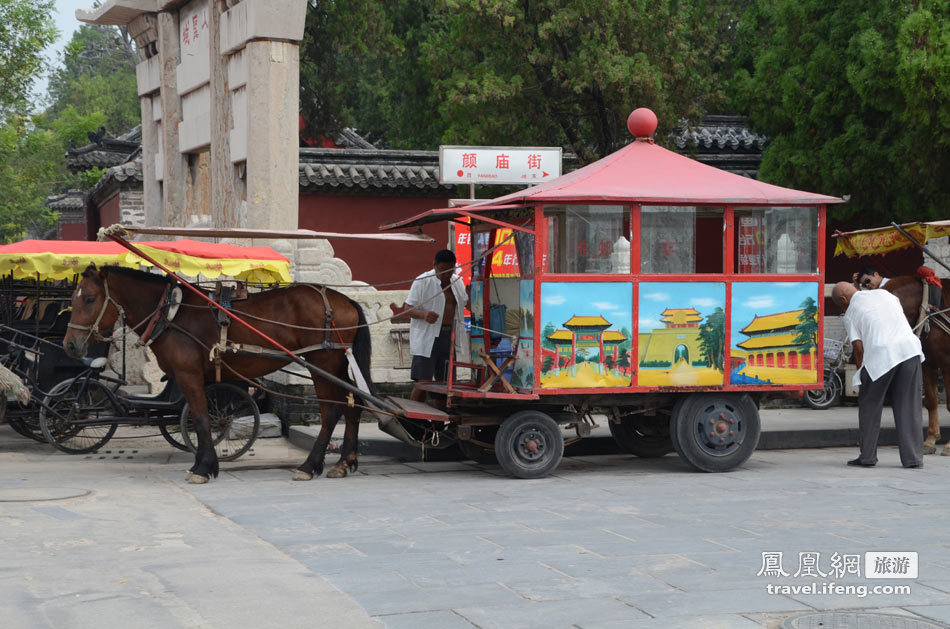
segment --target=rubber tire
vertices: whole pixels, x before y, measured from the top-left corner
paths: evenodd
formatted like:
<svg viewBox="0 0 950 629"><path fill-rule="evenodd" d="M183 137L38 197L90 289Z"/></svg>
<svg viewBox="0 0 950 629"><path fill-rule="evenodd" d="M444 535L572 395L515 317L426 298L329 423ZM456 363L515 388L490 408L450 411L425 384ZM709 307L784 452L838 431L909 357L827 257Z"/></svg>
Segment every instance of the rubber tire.
<svg viewBox="0 0 950 629"><path fill-rule="evenodd" d="M178 422L162 422L158 424L158 427L162 436L170 445L179 450L186 452L190 452L192 451L181 436L180 427L180 418ZM173 424L176 429L174 432L169 430Z"/></svg>
<svg viewBox="0 0 950 629"><path fill-rule="evenodd" d="M637 425L635 418L621 418L620 424L608 420L608 427L613 438L620 448L624 451L642 458L659 458L675 450L669 435L664 436L648 435L644 434Z"/></svg>
<svg viewBox="0 0 950 629"><path fill-rule="evenodd" d="M499 429L495 439L495 454L501 467L511 476L524 479L543 478L557 468L563 455L564 441L560 427L551 417L541 411L527 410L515 413L506 419ZM532 433L543 439L544 451L539 459L532 460L520 452L519 444L527 436Z"/></svg>
<svg viewBox="0 0 950 629"><path fill-rule="evenodd" d="M707 393L689 394L671 418L671 429L676 429L674 443L681 458L696 470L707 472L723 472L731 470L745 463L755 450L760 436L761 425L757 407L750 397L746 395ZM700 441L705 435L700 433L706 429L707 417L718 412L725 413L741 424L741 429L744 433L742 441L728 453L714 454L710 452L711 447L702 445Z"/></svg>
<svg viewBox="0 0 950 629"><path fill-rule="evenodd" d="M78 392L84 385L86 398L79 402L81 413L98 413L97 417L122 417L122 411L113 401L106 386L97 380L90 380L69 378L55 385L45 397L43 402L46 406L54 408L58 405L73 405L77 403ZM70 441L76 438L79 433L74 433L66 437L67 427L60 424L60 420L49 414L42 405L39 410L39 426L48 443L59 450L71 454L84 454L94 452L106 444L116 432L118 425L92 426L78 430L97 430L105 428L105 432L97 434L93 432L90 438L95 439L91 444L80 447L69 445Z"/></svg>
<svg viewBox="0 0 950 629"><path fill-rule="evenodd" d="M246 390L229 383L212 383L205 386L205 393L214 447L219 461L234 461L248 451L252 446L260 431L260 413L256 403ZM190 415L187 401L181 411L180 428L182 437L191 452L195 452L197 447L197 438ZM236 411L253 418L253 426L251 435L229 438L231 425Z"/></svg>
<svg viewBox="0 0 950 629"><path fill-rule="evenodd" d="M480 464L495 464L498 462L494 450L483 447L469 441L458 440L457 444L463 456L467 459ZM490 426L481 426L477 427L473 427L473 436L483 442L493 442L497 435L497 428Z"/></svg>
<svg viewBox="0 0 950 629"><path fill-rule="evenodd" d="M670 419L670 427L669 431L672 447L677 454L682 459L682 454L678 439L676 426L678 425L680 415L685 404L690 398L690 394L683 394L678 397L672 409Z"/></svg>
<svg viewBox="0 0 950 629"><path fill-rule="evenodd" d="M826 370L824 374L824 388L816 390L809 390L805 392L805 400L807 405L813 409L818 410L825 410L839 405L844 388L843 383L839 374L832 370Z"/></svg>

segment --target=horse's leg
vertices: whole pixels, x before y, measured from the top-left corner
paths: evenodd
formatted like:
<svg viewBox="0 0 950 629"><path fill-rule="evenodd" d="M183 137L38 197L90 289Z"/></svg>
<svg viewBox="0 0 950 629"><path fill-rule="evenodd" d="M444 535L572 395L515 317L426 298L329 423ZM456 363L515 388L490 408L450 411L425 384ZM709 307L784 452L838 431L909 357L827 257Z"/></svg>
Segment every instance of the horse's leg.
<svg viewBox="0 0 950 629"><path fill-rule="evenodd" d="M210 477L217 477L219 470L218 460L213 445L207 409L207 401L205 396L203 374L187 374L176 372L175 377L188 404L197 435L198 442L195 457L195 463L190 469L187 481L193 484L200 484L207 483Z"/></svg>
<svg viewBox="0 0 950 629"><path fill-rule="evenodd" d="M339 418L344 413L341 405L320 402L321 428L319 435L306 460L298 467L293 476L293 480L311 480L315 475L319 476L323 471L326 449ZM314 387L318 399L336 399L336 387L322 380L314 378Z"/></svg>
<svg viewBox="0 0 950 629"><path fill-rule="evenodd" d="M939 371L942 374L945 390L948 386L950 371L950 366L945 366ZM934 431L934 438L935 442L941 438L941 433L939 423L935 424L932 423L929 429ZM941 452L941 456L950 456L950 441L948 441ZM950 410L950 391L945 391L947 398L946 405L949 412Z"/></svg>
<svg viewBox="0 0 950 629"><path fill-rule="evenodd" d="M926 438L923 445L923 454L934 454L936 451L936 441L940 436L939 417L938 380L938 375L937 368L933 365L928 366L924 366L922 370L922 381L924 392L924 404L928 412L929 424Z"/></svg>
<svg viewBox="0 0 950 629"><path fill-rule="evenodd" d="M361 409L357 408L346 408L343 414L346 422L344 439L342 444L340 460L333 466L327 474L327 478L342 478L347 476L348 472L355 472L358 467L358 460L357 456L358 446L358 434Z"/></svg>

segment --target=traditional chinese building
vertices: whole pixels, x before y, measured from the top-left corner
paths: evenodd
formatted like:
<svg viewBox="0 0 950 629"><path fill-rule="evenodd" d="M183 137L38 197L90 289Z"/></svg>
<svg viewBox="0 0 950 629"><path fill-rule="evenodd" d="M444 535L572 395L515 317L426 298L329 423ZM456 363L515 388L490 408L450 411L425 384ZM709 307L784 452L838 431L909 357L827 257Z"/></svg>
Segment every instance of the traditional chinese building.
<svg viewBox="0 0 950 629"><path fill-rule="evenodd" d="M639 361L642 366L672 366L684 360L689 365L701 359L701 350L699 338L699 326L702 320L700 313L695 308L666 308L660 317L665 327L652 330L649 334L639 334Z"/></svg>
<svg viewBox="0 0 950 629"><path fill-rule="evenodd" d="M569 366L575 363L578 348L597 348L601 364L607 357L611 357L615 365L619 358L619 346L628 339L622 332L606 329L613 325L602 316L574 316L563 324L566 329L557 330L546 338L555 345L555 353L557 357L556 367Z"/></svg>
<svg viewBox="0 0 950 629"><path fill-rule="evenodd" d="M796 327L801 324L800 317L804 310L796 310L761 316L756 315L752 321L739 332L750 338L736 345L747 352L746 361L747 365L757 367L767 367L810 370L815 363L815 346L805 351L803 345L796 342Z"/></svg>

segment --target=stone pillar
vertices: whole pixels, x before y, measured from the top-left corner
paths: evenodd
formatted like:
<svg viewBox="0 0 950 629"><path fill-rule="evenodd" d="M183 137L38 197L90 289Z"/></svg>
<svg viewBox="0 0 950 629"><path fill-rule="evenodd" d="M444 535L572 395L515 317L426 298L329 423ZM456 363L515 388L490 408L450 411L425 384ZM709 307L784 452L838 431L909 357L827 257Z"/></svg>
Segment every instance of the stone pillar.
<svg viewBox="0 0 950 629"><path fill-rule="evenodd" d="M159 146L159 137L161 133L161 105L160 101L161 73L160 57L157 53L158 25L157 15L147 13L137 17L128 26L129 35L135 40L138 50L147 57L136 66L137 88L141 106L143 190L144 220L146 225L161 225L164 217Z"/></svg>
<svg viewBox="0 0 950 629"><path fill-rule="evenodd" d="M242 89L246 82L246 71L236 71L232 84L230 60L244 54L240 51L232 57L223 55L221 48L221 36L211 39L211 88L212 92L211 115L211 206L212 224L216 227L246 227L246 213L241 210L245 207L246 189L245 181L242 177L243 169L235 165L231 157L230 134L234 112L231 89ZM223 12L227 10L226 0L213 0L209 11L212 33L219 33Z"/></svg>
<svg viewBox="0 0 950 629"><path fill-rule="evenodd" d="M161 180L164 209L164 218L161 225L179 227L184 226L187 220L186 195L187 179L189 175L187 159L179 150L179 126L182 121L182 107L177 85L177 70L181 61L179 39L179 18L178 11L164 11L157 14L159 39L158 48L160 63L161 89L160 99L161 111L161 121L158 154L162 164Z"/></svg>

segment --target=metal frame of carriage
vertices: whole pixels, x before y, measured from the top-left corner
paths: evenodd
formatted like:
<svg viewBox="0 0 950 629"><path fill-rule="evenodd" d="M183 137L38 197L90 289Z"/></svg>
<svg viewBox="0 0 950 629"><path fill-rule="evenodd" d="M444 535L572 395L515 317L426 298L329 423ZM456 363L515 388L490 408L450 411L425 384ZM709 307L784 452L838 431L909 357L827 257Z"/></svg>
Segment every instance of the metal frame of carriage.
<svg viewBox="0 0 950 629"><path fill-rule="evenodd" d="M0 247L0 263L10 272L4 280L4 315L7 323L0 326L0 334L8 351L4 358L11 370L31 391L31 401L25 406L9 401L3 409L14 430L35 440L49 442L61 451L73 454L95 452L111 439L118 426L156 426L169 444L183 451L194 451L197 440L193 432L187 403L174 381L167 380L163 390L154 395L130 395L118 393L118 388L125 384L125 342L123 338L123 373L117 378L101 373L106 365L105 357L68 358L57 341L62 341L62 333L43 339L38 321L33 328L34 335L23 330L30 325L10 326L14 297L23 294L36 299L58 300L67 304L75 286L75 274L90 262L138 264L141 258L128 258L127 249L110 243L27 241ZM235 460L251 448L259 432L261 411L245 383L210 383L206 391L211 416L214 445L221 461ZM48 367L51 360L55 360L51 383L41 383L36 374L41 367ZM261 265L249 262L244 270L259 278ZM187 254L189 249L179 243L173 249ZM277 280L289 278L284 272Z"/></svg>

